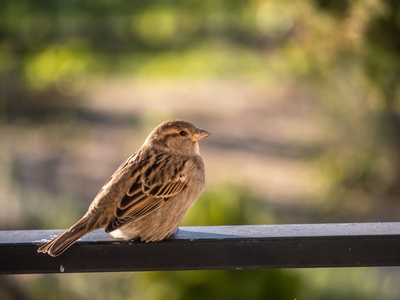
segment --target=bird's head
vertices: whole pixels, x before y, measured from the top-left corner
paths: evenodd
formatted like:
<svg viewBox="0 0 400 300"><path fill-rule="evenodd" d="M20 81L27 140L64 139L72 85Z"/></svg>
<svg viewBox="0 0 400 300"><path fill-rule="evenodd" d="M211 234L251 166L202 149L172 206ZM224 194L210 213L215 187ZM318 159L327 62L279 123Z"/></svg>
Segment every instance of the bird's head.
<svg viewBox="0 0 400 300"><path fill-rule="evenodd" d="M211 134L205 130L197 128L192 124L188 122L179 120L173 120L167 121L155 128L145 141L145 145L150 145L153 147L158 148L164 151L180 154L190 155L199 154L198 141L207 137Z"/></svg>

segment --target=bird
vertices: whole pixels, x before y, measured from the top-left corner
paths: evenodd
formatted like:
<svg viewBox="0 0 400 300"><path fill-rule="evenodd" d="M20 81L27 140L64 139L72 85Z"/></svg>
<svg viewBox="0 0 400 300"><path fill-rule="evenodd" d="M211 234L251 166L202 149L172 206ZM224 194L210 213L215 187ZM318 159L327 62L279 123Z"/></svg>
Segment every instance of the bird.
<svg viewBox="0 0 400 300"><path fill-rule="evenodd" d="M157 242L170 237L179 226L189 208L193 205L204 190L205 182L205 169L203 161L200 155L198 142L211 134L207 131L196 127L187 121L179 120L170 120L160 124L151 132L140 149L128 158L102 187L82 218L66 231L52 240L40 246L37 251L55 257L60 255L82 237L95 230L103 228L113 237L125 240L139 239L145 242Z"/></svg>

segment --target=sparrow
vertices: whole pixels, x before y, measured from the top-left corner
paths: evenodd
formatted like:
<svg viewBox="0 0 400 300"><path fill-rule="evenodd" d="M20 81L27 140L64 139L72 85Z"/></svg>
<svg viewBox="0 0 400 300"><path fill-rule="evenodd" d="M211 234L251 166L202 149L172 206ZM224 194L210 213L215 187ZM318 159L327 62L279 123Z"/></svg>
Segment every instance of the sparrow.
<svg viewBox="0 0 400 300"><path fill-rule="evenodd" d="M94 199L85 215L69 229L57 237L41 246L37 251L54 257L60 255L80 238L92 231L103 228L114 237L129 240L140 238L141 241L150 242L157 242L169 237L181 223L187 211L196 201L205 188L205 170L203 161L200 155L198 142L211 134L207 131L197 128L189 122L178 120L170 120L159 125L151 132L140 149L126 160L103 186Z"/></svg>

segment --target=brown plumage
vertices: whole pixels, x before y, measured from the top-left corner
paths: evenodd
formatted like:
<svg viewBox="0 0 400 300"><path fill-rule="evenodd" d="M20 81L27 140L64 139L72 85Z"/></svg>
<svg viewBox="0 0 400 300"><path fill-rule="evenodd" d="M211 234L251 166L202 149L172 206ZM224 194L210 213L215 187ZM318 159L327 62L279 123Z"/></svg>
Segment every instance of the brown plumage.
<svg viewBox="0 0 400 300"><path fill-rule="evenodd" d="M113 236L127 240L138 238L147 242L159 241L170 236L180 224L189 207L193 205L204 189L205 180L204 165L202 159L199 154L198 141L210 135L207 131L199 129L190 123L185 121L174 120L162 123L152 131L141 148L121 165L99 192L93 201L85 215L69 229L59 236L39 248L38 252L47 253L52 256L58 256L85 234L97 229L103 228Z"/></svg>

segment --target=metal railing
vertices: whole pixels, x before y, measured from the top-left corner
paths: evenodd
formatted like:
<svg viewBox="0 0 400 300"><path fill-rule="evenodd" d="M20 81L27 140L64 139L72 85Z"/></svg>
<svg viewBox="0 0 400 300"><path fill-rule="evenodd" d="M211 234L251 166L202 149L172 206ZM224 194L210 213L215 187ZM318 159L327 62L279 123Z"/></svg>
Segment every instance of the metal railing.
<svg viewBox="0 0 400 300"><path fill-rule="evenodd" d="M340 267L391 266L400 266L400 222L393 223L360 223L280 225L182 227L170 238L158 243L126 242L114 239L101 230L88 234L60 256L53 258L48 255L37 253L38 246L63 232L62 230L40 230L0 231L0 274L80 272L175 270L238 269Z"/></svg>

